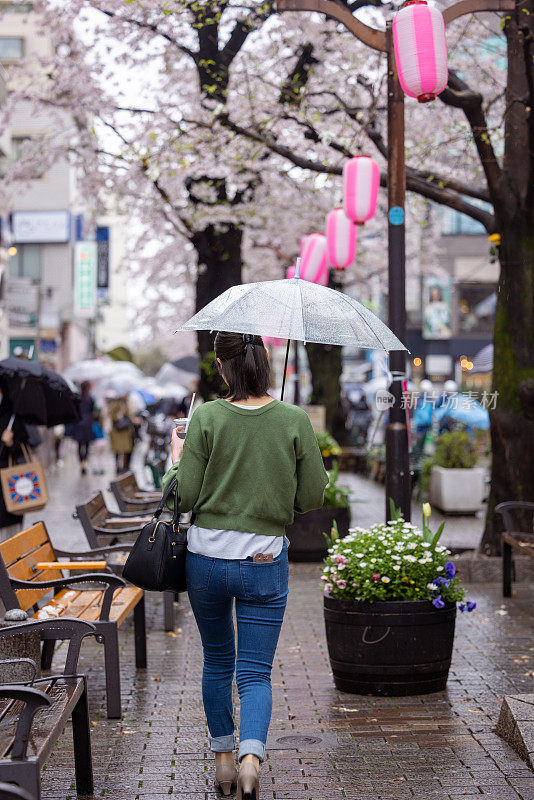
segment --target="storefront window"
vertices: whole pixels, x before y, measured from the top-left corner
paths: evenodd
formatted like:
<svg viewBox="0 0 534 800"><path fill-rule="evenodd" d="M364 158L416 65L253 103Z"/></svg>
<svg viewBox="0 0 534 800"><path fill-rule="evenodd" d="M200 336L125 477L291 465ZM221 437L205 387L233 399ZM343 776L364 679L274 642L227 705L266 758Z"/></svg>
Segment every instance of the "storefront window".
<svg viewBox="0 0 534 800"><path fill-rule="evenodd" d="M14 61L22 59L24 54L24 40L20 37L0 37L0 61Z"/></svg>
<svg viewBox="0 0 534 800"><path fill-rule="evenodd" d="M9 269L11 277L19 277L28 278L34 280L40 280L41 276L41 246L37 244L23 244L14 246L17 252L9 256Z"/></svg>
<svg viewBox="0 0 534 800"><path fill-rule="evenodd" d="M493 329L496 301L496 289L494 284L466 283L457 284L458 300L459 324L460 333L469 334L491 334Z"/></svg>

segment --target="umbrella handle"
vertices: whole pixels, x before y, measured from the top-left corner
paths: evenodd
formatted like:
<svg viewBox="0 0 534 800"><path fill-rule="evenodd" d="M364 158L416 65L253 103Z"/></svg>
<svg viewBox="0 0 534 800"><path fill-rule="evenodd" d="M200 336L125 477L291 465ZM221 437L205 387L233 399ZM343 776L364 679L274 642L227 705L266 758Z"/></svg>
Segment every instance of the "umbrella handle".
<svg viewBox="0 0 534 800"><path fill-rule="evenodd" d="M283 376L280 401L283 401L285 385L286 380L286 376L288 361L290 342L291 340L288 339L287 344L285 358L283 373Z"/></svg>

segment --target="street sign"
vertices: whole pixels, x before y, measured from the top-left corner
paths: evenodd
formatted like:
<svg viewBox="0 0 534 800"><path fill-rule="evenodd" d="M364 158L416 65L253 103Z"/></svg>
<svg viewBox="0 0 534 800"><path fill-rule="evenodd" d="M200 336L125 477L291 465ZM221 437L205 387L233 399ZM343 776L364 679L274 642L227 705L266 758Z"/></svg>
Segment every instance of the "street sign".
<svg viewBox="0 0 534 800"><path fill-rule="evenodd" d="M70 213L66 210L51 210L49 211L19 211L13 212L11 220L12 238L15 243L55 243L68 242L70 238Z"/></svg>
<svg viewBox="0 0 534 800"><path fill-rule="evenodd" d="M97 290L97 242L76 242L74 250L74 316L85 318L94 318L96 314Z"/></svg>

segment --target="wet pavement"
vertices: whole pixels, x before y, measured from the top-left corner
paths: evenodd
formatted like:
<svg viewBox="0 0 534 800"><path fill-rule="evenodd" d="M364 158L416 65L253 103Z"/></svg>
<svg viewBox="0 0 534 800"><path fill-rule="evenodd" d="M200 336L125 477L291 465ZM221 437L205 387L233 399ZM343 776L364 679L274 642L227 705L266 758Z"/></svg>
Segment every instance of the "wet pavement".
<svg viewBox="0 0 534 800"><path fill-rule="evenodd" d="M457 800L474 795L493 800L534 800L534 773L494 732L503 696L534 690L534 622L531 611L534 585L519 584L513 599L503 601L498 586L478 584L470 589L468 597L479 603L475 614L459 616L452 668L446 692L409 698L374 698L341 693L334 688L325 641L318 565L292 564L289 603L273 670L274 707L266 761L262 768L261 800L338 800L405 800ZM96 797L125 800L171 797L205 800L214 799L212 757L209 753L201 699L201 652L199 638L186 596L181 597L174 634L164 633L161 598L149 594L147 609L149 669L135 671L133 631L130 622L120 629L123 721L106 719L102 646L90 638L83 644L79 670L88 674ZM78 523L70 517L73 504L93 487L107 484L109 475L80 477L70 461L50 483L54 500L40 516L46 518L54 541L85 547ZM43 800L75 798L71 738L68 730L60 737L43 773ZM366 481L349 479L364 499L371 500L375 487ZM364 524L356 515L370 512L373 502L356 504L355 523ZM383 495L374 504L373 521L382 517ZM459 523L451 520L451 537Z"/></svg>

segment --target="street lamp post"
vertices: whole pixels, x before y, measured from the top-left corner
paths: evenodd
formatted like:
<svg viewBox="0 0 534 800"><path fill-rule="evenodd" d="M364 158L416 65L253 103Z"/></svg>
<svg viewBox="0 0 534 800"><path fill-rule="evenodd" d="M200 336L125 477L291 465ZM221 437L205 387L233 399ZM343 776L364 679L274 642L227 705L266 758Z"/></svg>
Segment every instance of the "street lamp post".
<svg viewBox="0 0 534 800"><path fill-rule="evenodd" d="M387 54L387 118L388 124L386 185L388 193L388 326L401 341L405 341L406 333L405 281L405 202L406 180L404 128L404 95L398 79L394 54L391 21L385 31L367 25L353 15L348 8L332 0L277 0L278 11L306 11L322 13L344 25L353 35L369 47ZM405 374L406 358L404 351L392 351L389 355L390 370L393 378L390 390L395 400L389 411L389 421L386 431L386 520L390 517L389 500L391 499L407 521L411 519L411 477L409 468L408 435L405 410L402 403L402 378ZM504 12L514 10L514 0L461 0L443 10L445 25L463 15L486 11Z"/></svg>

